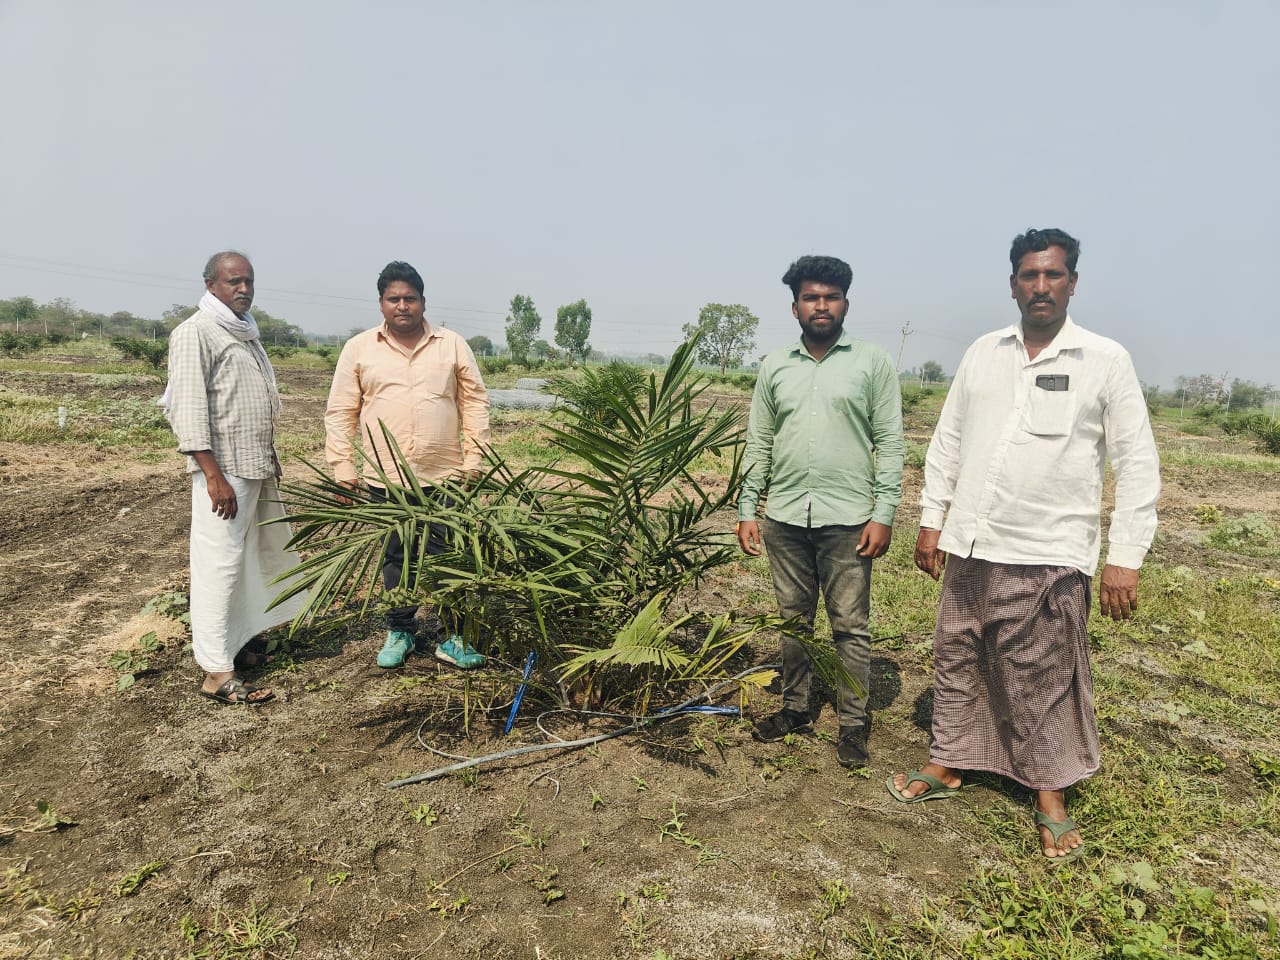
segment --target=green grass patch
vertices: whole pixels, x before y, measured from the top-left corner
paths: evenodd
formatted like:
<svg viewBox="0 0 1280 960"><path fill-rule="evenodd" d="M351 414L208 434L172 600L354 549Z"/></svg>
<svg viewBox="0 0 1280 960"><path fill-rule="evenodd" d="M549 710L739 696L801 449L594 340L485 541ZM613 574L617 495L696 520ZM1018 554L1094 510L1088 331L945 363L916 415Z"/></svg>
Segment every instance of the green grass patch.
<svg viewBox="0 0 1280 960"><path fill-rule="evenodd" d="M54 398L4 394L0 398L0 441L27 443L90 443L102 448L172 446L172 434L163 413L152 397L113 397L97 394L84 398ZM59 407L65 408L65 422L60 424Z"/></svg>
<svg viewBox="0 0 1280 960"><path fill-rule="evenodd" d="M1256 453L1232 452L1213 452L1185 447L1181 448L1165 447L1160 453L1161 462L1163 467L1178 466L1194 469L1210 468L1234 472L1273 474L1280 478L1280 458Z"/></svg>

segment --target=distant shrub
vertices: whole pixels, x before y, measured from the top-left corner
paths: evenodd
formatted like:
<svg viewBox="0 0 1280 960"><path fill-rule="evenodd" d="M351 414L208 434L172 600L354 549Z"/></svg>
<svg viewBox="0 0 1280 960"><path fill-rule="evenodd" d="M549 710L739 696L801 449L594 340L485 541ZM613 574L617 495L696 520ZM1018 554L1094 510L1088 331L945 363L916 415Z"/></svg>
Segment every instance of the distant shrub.
<svg viewBox="0 0 1280 960"><path fill-rule="evenodd" d="M494 375L503 373L507 371L511 365L510 359L506 357L483 357L478 359L482 373L486 375Z"/></svg>
<svg viewBox="0 0 1280 960"><path fill-rule="evenodd" d="M44 338L37 334L25 334L9 332L0 332L0 351L10 357L24 356L41 348L44 344Z"/></svg>
<svg viewBox="0 0 1280 960"><path fill-rule="evenodd" d="M927 449L924 445L913 441L907 441L905 445L904 456L904 465L920 469L924 467Z"/></svg>
<svg viewBox="0 0 1280 960"><path fill-rule="evenodd" d="M1193 416L1206 420L1216 420L1222 408L1216 404L1202 404L1192 408L1192 412Z"/></svg>
<svg viewBox="0 0 1280 960"><path fill-rule="evenodd" d="M754 390L757 375L753 372L719 373L718 371L704 374L706 380L713 384L729 386L748 391Z"/></svg>
<svg viewBox="0 0 1280 960"><path fill-rule="evenodd" d="M164 366L168 352L168 340L145 340L126 338L113 338L112 345L122 353L126 358L142 360L157 370Z"/></svg>
<svg viewBox="0 0 1280 960"><path fill-rule="evenodd" d="M928 391L916 388L903 388L901 397L902 403L902 411L906 413L914 410L930 395Z"/></svg>
<svg viewBox="0 0 1280 960"><path fill-rule="evenodd" d="M1275 456L1280 456L1280 422L1269 419L1265 414L1255 414L1247 419L1246 429L1254 440L1260 451Z"/></svg>
<svg viewBox="0 0 1280 960"><path fill-rule="evenodd" d="M1230 436L1237 436L1249 433L1249 422L1253 419L1250 415L1242 413L1224 413L1218 418L1218 422L1224 433Z"/></svg>
<svg viewBox="0 0 1280 960"><path fill-rule="evenodd" d="M619 415L616 409L618 398L633 395L645 385L647 378L643 369L618 360L614 360L599 367L582 369L579 380L561 375L551 377L546 389L569 402L592 421L607 429L618 425Z"/></svg>
<svg viewBox="0 0 1280 960"><path fill-rule="evenodd" d="M309 348L309 349L325 363L329 369L335 369L337 360L337 350L334 346L328 345L317 345Z"/></svg>
<svg viewBox="0 0 1280 960"><path fill-rule="evenodd" d="M295 347L291 346L275 344L270 344L265 347L265 351L270 359L286 359L294 355L297 351Z"/></svg>

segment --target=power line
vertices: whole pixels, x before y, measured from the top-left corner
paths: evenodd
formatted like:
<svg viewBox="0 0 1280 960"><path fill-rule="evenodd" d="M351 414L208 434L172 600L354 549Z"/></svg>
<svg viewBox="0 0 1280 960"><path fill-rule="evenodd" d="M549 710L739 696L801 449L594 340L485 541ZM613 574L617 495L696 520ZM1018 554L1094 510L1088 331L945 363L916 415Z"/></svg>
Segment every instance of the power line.
<svg viewBox="0 0 1280 960"><path fill-rule="evenodd" d="M185 289L191 287L192 278L111 268L4 253L0 253L0 260L20 261L15 266L46 273L137 285L164 288L180 286ZM306 298L315 302L325 300L346 302L368 305L373 298L328 293L321 291L302 291L266 286L257 286L256 291L274 296L281 295ZM467 313L485 314L505 317L506 311L428 303L430 309ZM163 283L150 283L134 278L167 281ZM53 269L53 267L70 268L75 270ZM87 273L74 271L92 271Z"/></svg>

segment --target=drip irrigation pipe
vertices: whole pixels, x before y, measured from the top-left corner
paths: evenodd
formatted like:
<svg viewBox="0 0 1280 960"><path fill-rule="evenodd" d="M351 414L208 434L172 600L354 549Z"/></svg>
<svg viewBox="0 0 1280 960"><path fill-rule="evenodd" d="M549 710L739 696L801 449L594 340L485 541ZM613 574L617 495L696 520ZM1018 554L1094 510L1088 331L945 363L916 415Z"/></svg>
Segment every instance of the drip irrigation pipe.
<svg viewBox="0 0 1280 960"><path fill-rule="evenodd" d="M737 682L747 675L769 669L781 669L779 664L766 664L748 668L675 706L658 713L638 718L631 723L603 734L567 741L530 745L461 761L448 766L427 771L387 783L385 787L389 790L432 780L476 766L524 755L553 750L564 750L592 745L645 728L655 723L677 717L688 708L710 698L721 690Z"/></svg>

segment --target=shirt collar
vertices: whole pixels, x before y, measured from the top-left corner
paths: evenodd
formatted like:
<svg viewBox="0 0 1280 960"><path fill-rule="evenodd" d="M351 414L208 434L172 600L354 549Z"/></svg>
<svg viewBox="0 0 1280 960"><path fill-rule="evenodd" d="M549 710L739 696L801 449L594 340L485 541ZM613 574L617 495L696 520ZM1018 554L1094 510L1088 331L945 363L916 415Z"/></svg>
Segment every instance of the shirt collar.
<svg viewBox="0 0 1280 960"><path fill-rule="evenodd" d="M849 332L847 328L843 328L840 336L836 343L828 350L828 354L839 349L852 349L854 339ZM792 355L802 355L814 359L806 347L802 337L794 342L791 348Z"/></svg>
<svg viewBox="0 0 1280 960"><path fill-rule="evenodd" d="M1083 346L1081 331L1068 314L1063 326L1050 344L1041 352L1040 357L1053 356L1063 351ZM1003 339L1015 339L1020 342L1024 342L1022 327L1020 322L1011 325L1000 332Z"/></svg>
<svg viewBox="0 0 1280 960"><path fill-rule="evenodd" d="M439 331L435 330L430 323L430 322L424 319L424 334L418 342L419 346L440 335ZM378 328L378 337L384 341L400 345L399 341L392 336L385 318L383 322Z"/></svg>

